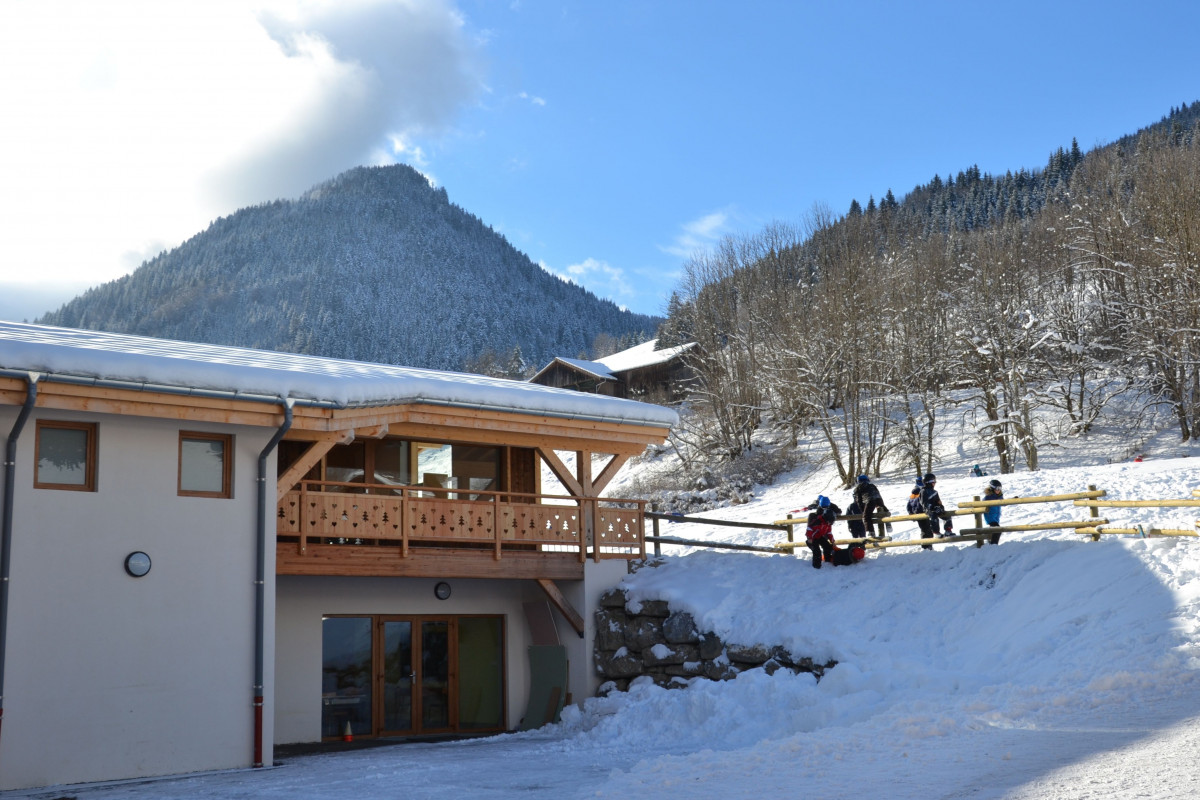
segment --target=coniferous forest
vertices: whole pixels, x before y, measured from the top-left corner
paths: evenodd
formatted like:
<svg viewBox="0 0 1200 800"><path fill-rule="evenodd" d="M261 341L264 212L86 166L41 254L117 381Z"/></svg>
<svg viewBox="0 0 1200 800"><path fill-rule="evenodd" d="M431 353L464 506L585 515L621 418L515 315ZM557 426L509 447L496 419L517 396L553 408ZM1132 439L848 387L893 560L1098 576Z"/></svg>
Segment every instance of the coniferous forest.
<svg viewBox="0 0 1200 800"><path fill-rule="evenodd" d="M419 172L405 165L353 169L292 200L281 200L241 210L213 222L207 230L142 265L135 273L92 289L37 321L46 324L440 369L473 368L516 377L556 356L588 354L597 338L635 343L651 336L659 319L632 313L540 268L482 221L450 202L445 189L433 188Z"/></svg>
<svg viewBox="0 0 1200 800"><path fill-rule="evenodd" d="M660 347L694 339L691 361L697 376L691 403L674 435L689 451L720 460L735 458L752 448L754 435L764 424L791 433L819 429L847 486L858 473L878 474L883 465L909 465L916 475L931 468L935 426L943 413L966 402L975 409L976 428L995 453L1001 472L1037 468L1039 449L1056 436L1086 434L1113 398L1132 391L1149 408L1169 411L1185 443L1200 437L1200 102L1175 107L1159 124L1084 154L1075 142L1052 153L1045 169L993 177L974 168L916 187L899 202L889 190L880 202L852 203L844 215L816 207L800 225L772 224L755 234L730 237L689 261L660 332ZM1039 426L1051 408L1070 430L1052 432Z"/></svg>

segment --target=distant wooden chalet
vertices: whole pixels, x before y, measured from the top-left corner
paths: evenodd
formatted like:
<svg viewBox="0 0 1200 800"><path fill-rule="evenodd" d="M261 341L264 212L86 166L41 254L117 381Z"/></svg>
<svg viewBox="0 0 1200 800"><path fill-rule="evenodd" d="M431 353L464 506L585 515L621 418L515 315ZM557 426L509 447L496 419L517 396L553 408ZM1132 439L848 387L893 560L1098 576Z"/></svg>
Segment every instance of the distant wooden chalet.
<svg viewBox="0 0 1200 800"><path fill-rule="evenodd" d="M593 361L557 357L531 378L529 382L547 386L622 398L651 399L670 401L680 397L692 374L683 357L696 343L691 343L659 350L655 349L656 340L651 340L628 349Z"/></svg>

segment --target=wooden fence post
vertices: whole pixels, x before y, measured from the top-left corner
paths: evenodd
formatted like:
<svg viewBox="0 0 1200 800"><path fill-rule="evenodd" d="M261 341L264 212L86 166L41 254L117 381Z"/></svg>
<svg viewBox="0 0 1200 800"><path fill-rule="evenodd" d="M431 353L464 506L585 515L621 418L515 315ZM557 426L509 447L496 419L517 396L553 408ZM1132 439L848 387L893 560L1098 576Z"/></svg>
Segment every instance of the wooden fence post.
<svg viewBox="0 0 1200 800"><path fill-rule="evenodd" d="M652 518L653 531L655 539L654 544L654 553L657 557L661 555L661 544L659 540L660 535L659 526L659 518L656 516Z"/></svg>
<svg viewBox="0 0 1200 800"><path fill-rule="evenodd" d="M1094 505L1089 506L1089 514L1091 518L1099 518L1099 506L1092 504ZM1101 536L1099 532L1092 535L1093 541L1099 541ZM1089 484L1088 487L1089 491L1097 491L1097 486L1093 484Z"/></svg>
<svg viewBox="0 0 1200 800"><path fill-rule="evenodd" d="M794 525L790 523L787 526L787 535L789 543L794 543ZM799 556L798 551L794 548L792 548L793 555ZM786 518L789 520L793 519L792 513L788 513Z"/></svg>

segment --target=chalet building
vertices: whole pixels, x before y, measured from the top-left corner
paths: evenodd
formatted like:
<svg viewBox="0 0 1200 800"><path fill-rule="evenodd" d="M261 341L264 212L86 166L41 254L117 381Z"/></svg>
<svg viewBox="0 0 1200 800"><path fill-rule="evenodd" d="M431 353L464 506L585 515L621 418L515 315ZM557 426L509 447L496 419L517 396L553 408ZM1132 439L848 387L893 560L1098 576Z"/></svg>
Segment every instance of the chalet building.
<svg viewBox="0 0 1200 800"><path fill-rule="evenodd" d="M634 347L593 361L557 357L528 380L532 383L615 397L668 402L680 399L692 374L683 357L696 343L655 350L656 340L651 340Z"/></svg>
<svg viewBox="0 0 1200 800"><path fill-rule="evenodd" d="M6 437L0 581L0 790L272 764L274 745L344 738L480 734L538 726L597 688L592 653L595 602L644 553L643 502L598 497L628 458L663 440L677 416L664 407L501 379L0 321L0 436Z"/></svg>

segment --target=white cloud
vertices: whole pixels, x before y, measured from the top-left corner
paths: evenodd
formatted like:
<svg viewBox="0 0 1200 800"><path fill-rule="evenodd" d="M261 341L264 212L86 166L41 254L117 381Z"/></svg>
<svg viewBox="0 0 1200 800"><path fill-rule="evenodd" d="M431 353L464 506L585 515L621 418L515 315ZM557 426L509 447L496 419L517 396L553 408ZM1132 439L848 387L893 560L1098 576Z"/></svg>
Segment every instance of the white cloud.
<svg viewBox="0 0 1200 800"><path fill-rule="evenodd" d="M458 111L483 91L478 46L451 0L342 0L338 2L210 0L164 3L157 0L42 0L0 4L0 71L0 105L9 121L0 158L6 189L1 205L0 260L5 279L104 281L126 272L128 253L155 252L202 229L210 220L244 205L296 194L356 164L409 160L424 170L427 156L415 141L450 129Z"/></svg>
<svg viewBox="0 0 1200 800"><path fill-rule="evenodd" d="M519 93L518 97L525 100L528 100L531 104L544 107L546 104L545 98L530 95L526 92L523 91Z"/></svg>
<svg viewBox="0 0 1200 800"><path fill-rule="evenodd" d="M625 274L623 269L612 266L605 261L589 257L578 263L570 265L561 272L552 269L543 261L539 261L539 265L548 272L587 289L599 297L615 301L619 298L633 298L634 291Z"/></svg>
<svg viewBox="0 0 1200 800"><path fill-rule="evenodd" d="M681 231L670 245L658 247L664 252L682 258L689 258L697 252L712 246L730 230L730 213L726 211L717 211L705 215L697 219L683 224Z"/></svg>

